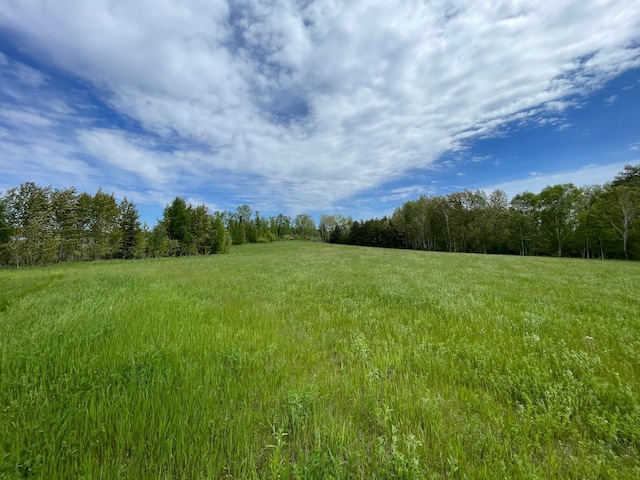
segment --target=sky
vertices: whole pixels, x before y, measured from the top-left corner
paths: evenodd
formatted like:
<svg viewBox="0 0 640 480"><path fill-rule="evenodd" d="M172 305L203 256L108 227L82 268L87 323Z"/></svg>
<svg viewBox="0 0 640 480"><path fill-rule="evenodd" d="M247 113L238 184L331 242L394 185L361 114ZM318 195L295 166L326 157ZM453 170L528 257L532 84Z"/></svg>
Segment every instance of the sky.
<svg viewBox="0 0 640 480"><path fill-rule="evenodd" d="M362 220L389 214L409 199L458 191L503 189L509 196L568 181L580 186L608 182L627 164L640 163L640 2L625 0L430 0L2 0L0 7L0 192L27 182L94 193L99 189L134 202L150 227L162 216L163 208L177 196L216 212L247 204L262 215L340 214Z"/></svg>

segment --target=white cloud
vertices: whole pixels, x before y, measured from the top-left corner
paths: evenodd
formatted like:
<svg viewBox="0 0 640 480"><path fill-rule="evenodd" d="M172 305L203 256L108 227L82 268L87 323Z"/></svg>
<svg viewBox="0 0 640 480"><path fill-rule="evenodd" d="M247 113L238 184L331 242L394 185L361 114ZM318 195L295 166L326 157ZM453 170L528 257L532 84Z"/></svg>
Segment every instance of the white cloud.
<svg viewBox="0 0 640 480"><path fill-rule="evenodd" d="M382 196L380 200L384 202L396 202L403 201L420 197L422 195L427 195L434 192L423 185L414 185L410 186L397 188L390 190L388 195Z"/></svg>
<svg viewBox="0 0 640 480"><path fill-rule="evenodd" d="M0 111L0 115L5 121L15 125L23 124L44 127L51 126L53 123L51 119L39 114L36 112L31 112L27 110L21 110L9 108L2 108Z"/></svg>
<svg viewBox="0 0 640 480"><path fill-rule="evenodd" d="M150 149L146 149L142 146L134 144L134 139L125 137L120 131L97 129L91 130L79 130L78 137L80 143L90 155L107 163L112 167L126 174L136 175L154 184L160 184L168 180L166 176L171 172L167 161L162 154L153 155Z"/></svg>
<svg viewBox="0 0 640 480"><path fill-rule="evenodd" d="M629 1L586 2L582 0L487 2L467 0L440 2L369 0L297 2L292 0L145 0L43 1L5 0L0 15L0 27L10 30L25 47L70 74L90 83L117 113L140 124L147 133L122 132L116 124L98 128L87 111L73 119L66 135L54 129L62 120L43 108L3 114L4 122L18 128L21 122L46 133L29 141L52 152L51 143L66 145L47 168L52 171L85 155L100 163L79 170L86 176L92 169L105 174L112 168L123 191L137 181L149 191L188 190L190 186L244 190L247 200L301 208L328 209L351 196L399 178L409 170L429 167L442 153L460 148L469 139L496 135L507 121L551 123L563 128L562 111L573 104L567 96L587 93L624 70L640 64L637 42L640 25L640 10ZM13 62L13 85L22 85L11 98L23 98L25 86L42 91L48 84L44 74ZM77 112L76 105L63 98L58 104ZM5 152L13 148L6 136L1 138Z"/></svg>

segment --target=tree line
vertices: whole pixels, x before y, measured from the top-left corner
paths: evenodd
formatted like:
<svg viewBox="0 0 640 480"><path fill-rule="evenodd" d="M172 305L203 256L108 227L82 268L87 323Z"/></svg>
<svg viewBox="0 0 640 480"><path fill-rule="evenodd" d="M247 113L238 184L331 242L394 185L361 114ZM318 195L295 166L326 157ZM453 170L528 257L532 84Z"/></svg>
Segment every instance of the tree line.
<svg viewBox="0 0 640 480"><path fill-rule="evenodd" d="M205 205L192 206L179 196L163 210L163 217L151 228L141 222L137 206L125 198L119 203L114 196L99 189L95 194L78 193L75 187L60 189L39 186L32 182L27 182L0 195L0 265L29 266L58 262L112 259L130 259L154 257L228 253L232 244L253 243L296 238L310 239L317 231L313 218L306 214L292 218L283 214L266 218L246 205L239 206L236 211L210 212Z"/></svg>
<svg viewBox="0 0 640 480"><path fill-rule="evenodd" d="M640 165L628 165L608 184L579 188L570 183L548 186L539 193L524 192L509 199L504 191L496 190L488 195L482 191L464 191L441 195L423 196L403 204L389 217L357 221L341 216L322 215L318 229L324 241L356 245L436 251L559 256L622 259L640 258Z"/></svg>
<svg viewBox="0 0 640 480"><path fill-rule="evenodd" d="M584 257L589 258L637 259L640 255L640 165L628 166L607 184L579 188L570 183L548 186L539 193L524 192L509 199L504 191L496 190L488 195L482 191L466 191L421 197L403 204L389 217L357 221L341 215L322 215L317 228L312 216L304 214L293 217L282 214L266 217L244 204L233 211L212 212L204 205L193 206L179 196L165 207L162 218L151 228L141 222L136 205L125 198L121 201L100 189L93 195L78 192L74 187L60 190L27 182L0 195L0 265L28 266L75 260L127 259L228 253L232 245L292 239L313 239L343 244L436 251Z"/></svg>

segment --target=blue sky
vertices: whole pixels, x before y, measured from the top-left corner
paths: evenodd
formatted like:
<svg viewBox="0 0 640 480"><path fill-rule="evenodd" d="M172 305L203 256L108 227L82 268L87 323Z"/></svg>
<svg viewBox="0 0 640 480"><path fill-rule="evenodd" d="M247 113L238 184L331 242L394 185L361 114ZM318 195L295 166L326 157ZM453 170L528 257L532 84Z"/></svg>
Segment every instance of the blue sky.
<svg viewBox="0 0 640 480"><path fill-rule="evenodd" d="M377 0L338 2L327 0L92 0L3 0L0 15L0 192L28 181L94 193L98 187L135 202L146 222L152 225L176 195L214 210L232 210L245 203L263 215L340 213L358 219L389 214L408 199L466 189L503 189L510 195L558 183L599 184L609 180L628 163L640 163L640 5L626 0L489 1L459 0Z"/></svg>

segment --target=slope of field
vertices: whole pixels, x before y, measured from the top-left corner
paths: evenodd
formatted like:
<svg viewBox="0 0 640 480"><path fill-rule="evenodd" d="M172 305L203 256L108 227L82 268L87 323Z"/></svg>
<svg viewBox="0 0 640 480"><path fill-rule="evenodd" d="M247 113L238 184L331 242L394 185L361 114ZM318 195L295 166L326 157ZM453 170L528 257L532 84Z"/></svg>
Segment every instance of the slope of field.
<svg viewBox="0 0 640 480"><path fill-rule="evenodd" d="M119 262L61 264L46 268L0 271L0 478L363 478L640 478L640 263L428 253L290 242L236 247L231 255Z"/></svg>

